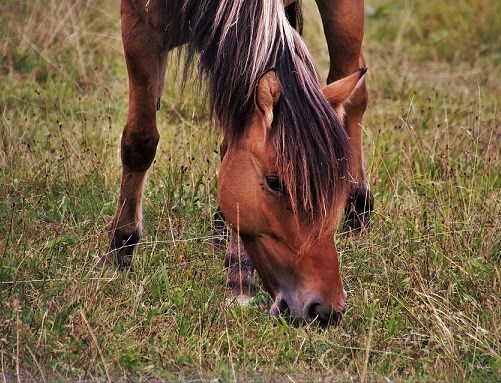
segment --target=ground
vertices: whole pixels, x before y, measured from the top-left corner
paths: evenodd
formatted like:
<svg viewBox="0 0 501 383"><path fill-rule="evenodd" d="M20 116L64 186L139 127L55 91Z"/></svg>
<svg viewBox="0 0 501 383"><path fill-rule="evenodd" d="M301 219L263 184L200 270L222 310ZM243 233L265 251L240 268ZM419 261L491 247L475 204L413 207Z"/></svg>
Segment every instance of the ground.
<svg viewBox="0 0 501 383"><path fill-rule="evenodd" d="M127 105L127 83L120 42L118 1L38 1L0 3L0 381L310 381L327 382L350 381L500 381L501 231L501 132L498 113L500 62L500 3L495 0L451 0L436 2L373 0L366 21L365 50L368 62L369 108L364 119L365 163L376 201L372 231L359 235L339 232L336 240L348 296L348 309L339 327L323 331L310 327L294 328L268 316L269 298L262 290L249 309L225 306L223 258L211 246L211 218L217 205L218 135L210 125L205 98L190 83L181 96L175 56L170 64L159 117L161 144L150 174L145 199L145 234L138 249L132 272L118 272L113 266L96 275L92 268L107 247L106 227L114 212L119 182L118 144ZM305 38L324 78L328 61L319 20L312 1L305 1Z"/></svg>

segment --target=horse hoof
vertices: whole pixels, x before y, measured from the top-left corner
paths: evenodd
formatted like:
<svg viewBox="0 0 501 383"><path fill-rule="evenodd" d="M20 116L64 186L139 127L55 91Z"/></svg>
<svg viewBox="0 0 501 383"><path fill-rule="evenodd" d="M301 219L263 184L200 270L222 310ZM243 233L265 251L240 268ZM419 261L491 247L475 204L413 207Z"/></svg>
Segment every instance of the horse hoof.
<svg viewBox="0 0 501 383"><path fill-rule="evenodd" d="M132 270L132 254L117 254L117 258L116 259L119 270Z"/></svg>
<svg viewBox="0 0 501 383"><path fill-rule="evenodd" d="M139 241L140 236L139 232L120 232L117 230L110 234L110 244L108 252L102 257L98 265L106 266L114 258L119 270L128 270L132 269L132 256L135 247Z"/></svg>
<svg viewBox="0 0 501 383"><path fill-rule="evenodd" d="M374 198L372 192L367 188L358 188L349 194L345 210L344 230L349 231L363 232L371 229L371 215L374 205Z"/></svg>

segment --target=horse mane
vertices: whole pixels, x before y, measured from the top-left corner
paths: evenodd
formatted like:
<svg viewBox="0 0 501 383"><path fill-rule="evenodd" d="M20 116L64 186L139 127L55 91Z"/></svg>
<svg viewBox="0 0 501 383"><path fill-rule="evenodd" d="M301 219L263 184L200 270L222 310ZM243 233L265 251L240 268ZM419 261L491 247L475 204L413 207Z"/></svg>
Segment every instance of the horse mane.
<svg viewBox="0 0 501 383"><path fill-rule="evenodd" d="M229 142L238 141L243 135L255 107L255 91L261 76L270 69L275 70L282 89L282 96L275 108L272 132L277 154L277 163L281 179L289 195L294 212L300 214L309 224L328 216L344 196L348 181L351 153L348 138L333 110L322 94L313 62L306 47L298 34L288 22L281 0L185 0L184 11L185 28L189 28L190 36L187 47L187 61L190 66L199 58L199 70L208 83L208 89L214 114Z"/></svg>
<svg viewBox="0 0 501 383"><path fill-rule="evenodd" d="M285 13L290 25L302 36L303 28L302 5L302 0L296 0L285 7Z"/></svg>

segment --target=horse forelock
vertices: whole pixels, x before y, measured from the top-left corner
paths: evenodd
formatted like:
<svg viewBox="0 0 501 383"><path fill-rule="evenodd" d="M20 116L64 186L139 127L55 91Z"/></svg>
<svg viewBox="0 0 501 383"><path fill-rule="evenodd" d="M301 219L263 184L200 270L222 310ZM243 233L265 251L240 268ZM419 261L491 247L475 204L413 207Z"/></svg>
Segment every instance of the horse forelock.
<svg viewBox="0 0 501 383"><path fill-rule="evenodd" d="M277 64L277 73L283 92L275 113L274 125L275 145L278 154L277 161L283 181L287 188L294 210L308 221L317 222L323 218L330 217L335 207L339 207L344 200L349 181L348 175L351 171L352 156L348 138L334 111L322 94L317 78L311 75L307 64L299 56L292 54L290 58L285 57Z"/></svg>
<svg viewBox="0 0 501 383"><path fill-rule="evenodd" d="M242 137L254 109L254 96L260 77L269 69L275 69L282 88L282 92L273 126L274 141L277 152L277 164L283 181L288 191L294 211L310 222L329 216L346 189L350 158L350 152L348 140L331 107L322 95L313 62L302 40L287 21L281 0L185 0L185 20L189 25L188 62L194 62L195 52L200 54L199 69L208 81L213 112L229 141L237 140Z"/></svg>

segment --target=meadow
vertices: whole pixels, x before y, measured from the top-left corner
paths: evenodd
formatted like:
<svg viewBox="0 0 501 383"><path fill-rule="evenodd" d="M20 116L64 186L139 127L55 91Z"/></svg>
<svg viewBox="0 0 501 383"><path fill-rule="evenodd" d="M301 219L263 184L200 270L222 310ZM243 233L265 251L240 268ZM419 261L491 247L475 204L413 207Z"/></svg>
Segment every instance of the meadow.
<svg viewBox="0 0 501 383"><path fill-rule="evenodd" d="M118 194L120 168L118 147L127 107L127 80L120 42L118 1L80 0L0 1L0 382L33 381L228 382L232 381L281 382L501 382L501 127L497 106L501 91L501 2L494 0L447 0L431 2L412 0L371 0L367 9L365 46L370 103L364 119L365 164L376 202L372 230L361 235L340 232L335 236L348 297L348 309L338 328L292 327L268 315L270 300L262 290L248 309L225 306L223 254L212 249L211 218L217 206L217 181L219 134L211 126L206 97L190 83L181 95L177 61L171 60L158 119L162 139L145 193L145 232L135 254L133 271L123 273L110 266L97 275L91 270L107 247L106 227L113 215ZM312 0L304 0L305 38L324 79L328 61L318 14Z"/></svg>

